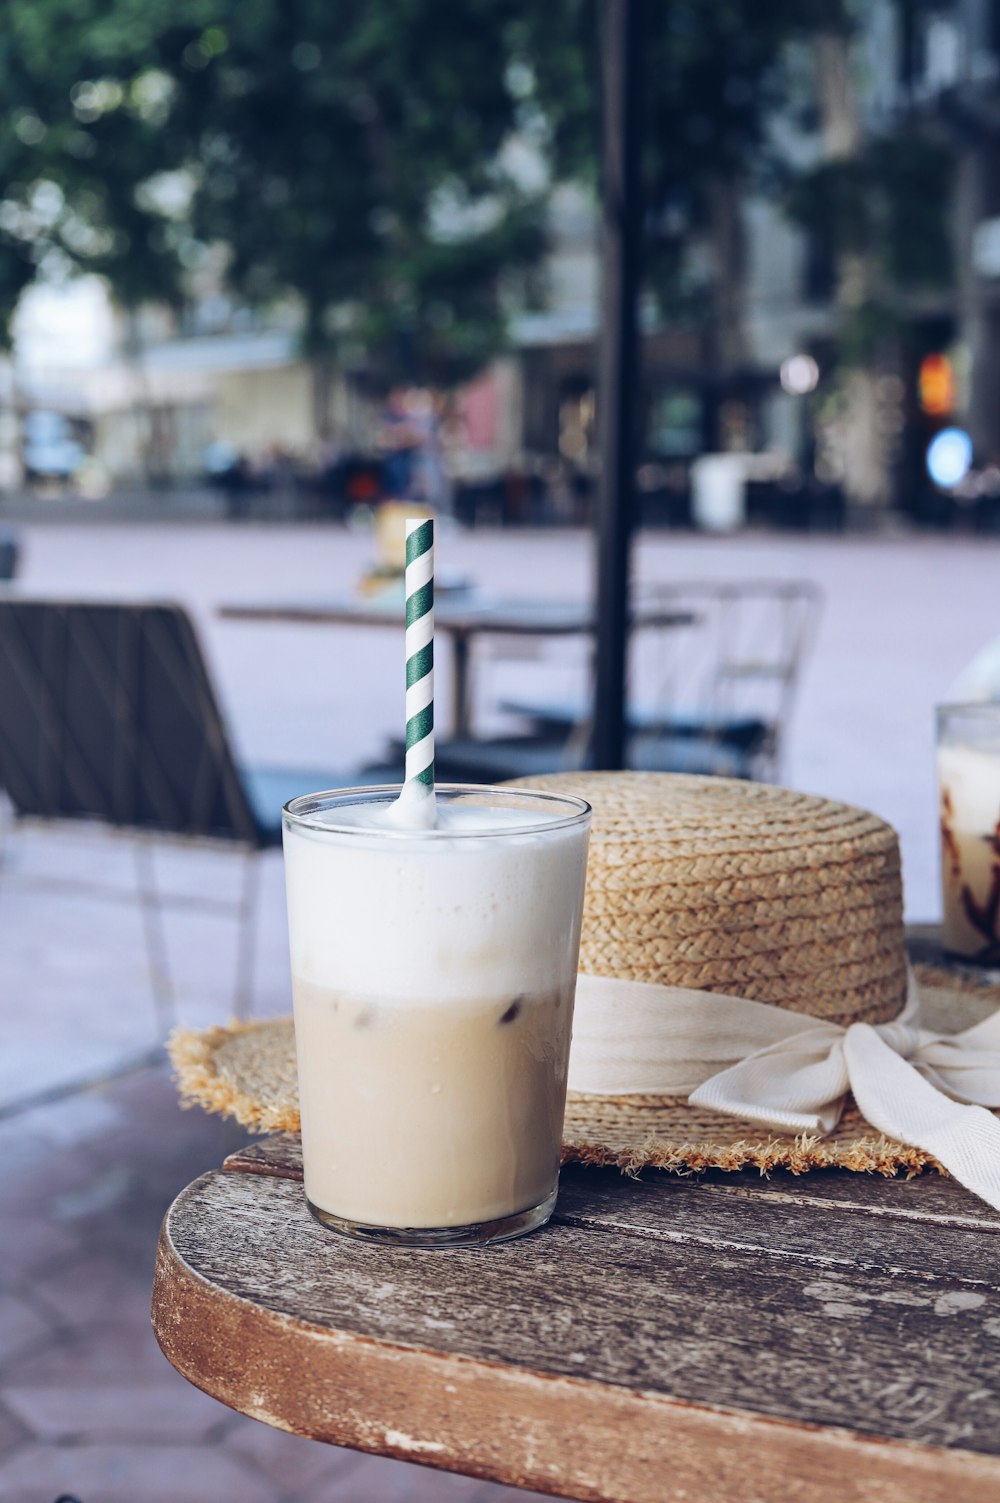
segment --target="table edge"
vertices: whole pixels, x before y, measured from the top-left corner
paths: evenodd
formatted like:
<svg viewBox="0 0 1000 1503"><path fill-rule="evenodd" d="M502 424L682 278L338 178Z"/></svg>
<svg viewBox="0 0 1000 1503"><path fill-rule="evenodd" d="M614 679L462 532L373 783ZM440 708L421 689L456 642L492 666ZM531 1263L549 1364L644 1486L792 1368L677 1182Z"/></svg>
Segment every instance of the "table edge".
<svg viewBox="0 0 1000 1503"><path fill-rule="evenodd" d="M229 1407L281 1429L330 1443L592 1503L665 1503L669 1500L709 1495L718 1503L864 1503L876 1489L880 1503L953 1503L955 1488L963 1488L963 1503L995 1503L1000 1485L1000 1457L870 1435L836 1427L783 1420L742 1410L715 1409L644 1390L384 1342L366 1336L315 1326L219 1288L186 1262L171 1241L168 1210L157 1247L151 1314L154 1334L166 1358L190 1382Z"/></svg>

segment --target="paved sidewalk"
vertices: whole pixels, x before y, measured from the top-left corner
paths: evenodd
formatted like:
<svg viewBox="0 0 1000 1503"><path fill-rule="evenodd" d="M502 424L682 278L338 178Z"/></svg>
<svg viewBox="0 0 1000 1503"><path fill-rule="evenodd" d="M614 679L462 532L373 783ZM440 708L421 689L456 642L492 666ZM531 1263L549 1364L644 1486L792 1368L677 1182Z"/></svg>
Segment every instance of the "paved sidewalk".
<svg viewBox="0 0 1000 1503"><path fill-rule="evenodd" d="M0 1498L6 1503L51 1503L65 1491L88 1503L489 1503L526 1497L523 1493L386 1459L364 1456L284 1434L232 1412L186 1383L159 1353L149 1323L151 1271L159 1222L175 1192L199 1173L216 1166L240 1142L239 1132L199 1112L181 1112L164 1064L0 1122L0 1157L4 1165L0 1204L4 1249L0 1302Z"/></svg>
<svg viewBox="0 0 1000 1503"><path fill-rule="evenodd" d="M103 834L39 831L0 844L0 988L4 1033L0 1061L0 1503L51 1503L64 1490L89 1503L472 1503L526 1494L306 1442L230 1413L177 1376L157 1351L148 1320L150 1274L159 1219L175 1192L237 1144L232 1130L198 1112L180 1113L164 1063L106 1079L157 1044L129 843ZM827 612L794 718L787 775L792 785L863 804L890 819L902 833L910 918L933 918L937 911L931 710L973 651L1000 631L997 579L1000 545L991 539L704 539L658 535L640 541L635 567L642 578L807 577L827 590ZM45 592L181 597L200 620L223 698L244 753L252 760L343 767L375 755L402 713L401 646L387 633L334 634L321 629L224 623L214 613L223 599L346 591L371 557L371 540L336 528L65 525L25 527L23 585ZM224 1021L231 1009L237 924L198 906L198 896L236 894L238 857L164 846L157 859L168 890L196 900L169 910L168 937L182 1020L200 1026ZM588 589L589 540L574 533L450 534L442 528L438 563L500 592L573 596ZM288 1011L289 995L280 855L263 858L255 992L259 1015ZM96 874L118 894L101 898L50 882ZM570 681L581 669L579 650L566 646L554 667ZM58 1098L59 1091L88 1078L106 1082Z"/></svg>

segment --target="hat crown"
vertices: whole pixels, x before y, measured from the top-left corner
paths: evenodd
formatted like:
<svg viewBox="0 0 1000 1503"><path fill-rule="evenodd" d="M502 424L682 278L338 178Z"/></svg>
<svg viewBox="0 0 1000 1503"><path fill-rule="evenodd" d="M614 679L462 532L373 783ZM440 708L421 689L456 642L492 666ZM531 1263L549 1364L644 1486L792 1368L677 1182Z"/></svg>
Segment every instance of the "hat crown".
<svg viewBox="0 0 1000 1503"><path fill-rule="evenodd" d="M780 1006L840 1024L886 1021L898 1015L906 994L906 968L899 845L895 831L877 816L845 804L769 785L679 774L626 772L552 775L531 780L531 785L579 794L594 806L579 967L589 973L736 995Z"/></svg>

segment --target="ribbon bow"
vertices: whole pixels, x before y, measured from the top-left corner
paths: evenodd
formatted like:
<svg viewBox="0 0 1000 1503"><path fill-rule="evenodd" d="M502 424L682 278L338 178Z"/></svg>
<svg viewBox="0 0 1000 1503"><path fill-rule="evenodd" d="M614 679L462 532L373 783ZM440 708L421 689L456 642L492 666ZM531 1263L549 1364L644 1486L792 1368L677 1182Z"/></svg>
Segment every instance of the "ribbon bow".
<svg viewBox="0 0 1000 1503"><path fill-rule="evenodd" d="M923 1025L918 989L911 974L905 1010L891 1023L839 1025L748 999L580 973L569 1072L569 1089L594 1094L687 1096L689 1103L790 1133L828 1134L837 1125L849 1090L866 1120L886 1136L932 1154L957 1181L1000 1211L1000 1121L984 1108L1000 1107L1000 1011L958 1034L936 1033Z"/></svg>

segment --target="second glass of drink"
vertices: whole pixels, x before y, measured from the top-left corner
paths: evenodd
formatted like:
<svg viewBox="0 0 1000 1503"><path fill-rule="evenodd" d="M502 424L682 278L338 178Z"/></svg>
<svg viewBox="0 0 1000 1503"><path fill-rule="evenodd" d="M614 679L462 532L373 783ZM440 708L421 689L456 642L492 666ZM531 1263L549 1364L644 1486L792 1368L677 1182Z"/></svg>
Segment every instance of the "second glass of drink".
<svg viewBox="0 0 1000 1503"><path fill-rule="evenodd" d="M1000 702L941 706L937 713L937 758L940 799L943 918L943 944L948 951L985 965L1000 966Z"/></svg>

